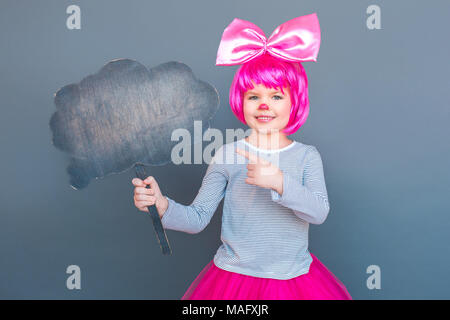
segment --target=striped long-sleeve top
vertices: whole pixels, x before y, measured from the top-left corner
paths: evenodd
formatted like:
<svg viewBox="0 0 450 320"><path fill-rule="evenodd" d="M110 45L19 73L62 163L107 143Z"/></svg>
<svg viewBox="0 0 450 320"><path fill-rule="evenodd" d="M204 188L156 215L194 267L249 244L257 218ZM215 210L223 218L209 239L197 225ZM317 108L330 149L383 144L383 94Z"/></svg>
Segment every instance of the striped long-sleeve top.
<svg viewBox="0 0 450 320"><path fill-rule="evenodd" d="M290 279L308 272L312 259L308 249L308 231L309 223L320 224L325 220L330 209L324 177L322 159L316 147L295 141L282 149L268 150L258 148L241 139L237 141L223 145L218 149L209 165L196 198L190 205L182 205L167 196L169 205L161 220L164 228L194 234L200 232L208 225L220 202L224 198L221 233L222 243L213 258L216 266L225 270L256 277L279 279ZM248 159L235 152L236 147L254 154L269 161L283 172L283 190L281 196L277 191L246 183Z"/></svg>

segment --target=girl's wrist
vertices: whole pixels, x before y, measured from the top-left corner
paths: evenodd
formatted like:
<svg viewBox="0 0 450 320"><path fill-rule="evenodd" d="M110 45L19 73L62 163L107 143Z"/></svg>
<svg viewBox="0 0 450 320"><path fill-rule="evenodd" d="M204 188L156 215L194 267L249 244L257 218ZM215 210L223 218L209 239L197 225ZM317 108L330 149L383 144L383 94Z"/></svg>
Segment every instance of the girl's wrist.
<svg viewBox="0 0 450 320"><path fill-rule="evenodd" d="M164 196L163 195L159 204L159 207L157 204L157 210L160 217L162 220L162 218L166 212L168 208L168 201L166 197Z"/></svg>
<svg viewBox="0 0 450 320"><path fill-rule="evenodd" d="M274 183L273 190L275 191L281 196L283 192L283 172L280 170L279 170L275 177L275 181Z"/></svg>

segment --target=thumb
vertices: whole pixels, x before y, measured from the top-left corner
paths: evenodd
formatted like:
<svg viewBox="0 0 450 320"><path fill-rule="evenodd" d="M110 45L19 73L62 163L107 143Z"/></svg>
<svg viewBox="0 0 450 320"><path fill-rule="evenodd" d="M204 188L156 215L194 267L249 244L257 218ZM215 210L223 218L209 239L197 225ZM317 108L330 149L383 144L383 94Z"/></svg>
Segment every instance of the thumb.
<svg viewBox="0 0 450 320"><path fill-rule="evenodd" d="M155 191L155 195L160 194L161 192L159 188L159 186L157 182L153 176L148 176L143 182L151 186L149 187Z"/></svg>

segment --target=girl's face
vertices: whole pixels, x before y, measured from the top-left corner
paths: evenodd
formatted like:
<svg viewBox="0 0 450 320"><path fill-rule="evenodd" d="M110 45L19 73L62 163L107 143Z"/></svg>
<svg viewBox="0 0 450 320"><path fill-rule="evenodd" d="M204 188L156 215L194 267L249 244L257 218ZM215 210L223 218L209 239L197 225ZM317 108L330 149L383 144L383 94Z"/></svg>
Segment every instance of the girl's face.
<svg viewBox="0 0 450 320"><path fill-rule="evenodd" d="M247 123L252 129L263 132L267 132L264 130L274 130L279 132L285 128L288 123L290 116L291 105L290 92L288 87L283 88L284 94L278 89L267 88L262 84L255 85L253 82L254 88L249 90L244 93L243 104L244 117Z"/></svg>

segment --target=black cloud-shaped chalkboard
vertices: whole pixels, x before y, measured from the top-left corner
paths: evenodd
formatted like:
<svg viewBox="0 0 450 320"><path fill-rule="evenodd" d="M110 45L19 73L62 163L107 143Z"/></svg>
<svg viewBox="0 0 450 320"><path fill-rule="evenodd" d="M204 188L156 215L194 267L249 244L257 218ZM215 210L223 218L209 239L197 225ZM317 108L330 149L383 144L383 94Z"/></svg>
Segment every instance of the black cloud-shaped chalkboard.
<svg viewBox="0 0 450 320"><path fill-rule="evenodd" d="M219 101L216 89L209 84L196 78L188 66L179 62L168 62L149 69L138 62L128 59L118 59L109 62L100 69L98 73L85 77L80 83L67 85L56 92L54 100L57 110L51 117L50 126L53 136L52 141L55 147L69 154L71 158L67 170L70 176L70 185L77 190L86 187L93 178L100 178L112 173L119 173L132 167L137 163L152 165L163 165L170 161L171 149L177 142L171 140L171 133L178 128L184 128L193 134L194 121L201 120L205 129L209 128L209 121L218 109Z"/></svg>

